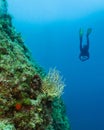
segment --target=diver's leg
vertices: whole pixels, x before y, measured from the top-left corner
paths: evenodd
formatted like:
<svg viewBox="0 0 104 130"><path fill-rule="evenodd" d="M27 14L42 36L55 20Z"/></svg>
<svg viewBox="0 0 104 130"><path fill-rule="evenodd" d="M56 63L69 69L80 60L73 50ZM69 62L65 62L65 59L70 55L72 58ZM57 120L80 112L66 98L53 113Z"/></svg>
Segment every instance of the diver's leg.
<svg viewBox="0 0 104 130"><path fill-rule="evenodd" d="M87 48L89 51L89 35L85 36L87 37Z"/></svg>
<svg viewBox="0 0 104 130"><path fill-rule="evenodd" d="M80 27L79 33L80 43L80 51L82 51L82 41L83 35L83 31Z"/></svg>
<svg viewBox="0 0 104 130"><path fill-rule="evenodd" d="M87 49L89 49L89 36L92 31L92 30L93 29L89 28L88 27L86 36L87 38Z"/></svg>

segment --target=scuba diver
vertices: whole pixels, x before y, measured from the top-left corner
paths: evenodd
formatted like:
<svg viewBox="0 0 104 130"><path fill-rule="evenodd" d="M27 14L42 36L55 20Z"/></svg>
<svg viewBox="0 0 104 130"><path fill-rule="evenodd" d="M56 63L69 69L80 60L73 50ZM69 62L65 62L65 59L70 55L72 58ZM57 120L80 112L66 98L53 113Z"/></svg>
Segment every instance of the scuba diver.
<svg viewBox="0 0 104 130"><path fill-rule="evenodd" d="M81 28L79 32L80 42L80 53L79 58L82 62L88 60L89 58L89 36L92 31L92 30L93 29L89 28L88 27L86 36L87 40L87 44L83 45L82 42L83 34L83 30Z"/></svg>

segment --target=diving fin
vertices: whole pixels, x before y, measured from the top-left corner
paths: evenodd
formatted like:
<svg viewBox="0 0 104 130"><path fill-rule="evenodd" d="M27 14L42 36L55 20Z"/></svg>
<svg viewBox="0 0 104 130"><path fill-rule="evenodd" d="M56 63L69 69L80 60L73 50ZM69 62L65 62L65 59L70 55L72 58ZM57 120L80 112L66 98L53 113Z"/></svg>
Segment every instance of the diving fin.
<svg viewBox="0 0 104 130"><path fill-rule="evenodd" d="M82 37L84 32L83 33L83 29L81 27L79 31L79 36Z"/></svg>
<svg viewBox="0 0 104 130"><path fill-rule="evenodd" d="M88 28L87 31L87 36L89 36L92 31L92 28Z"/></svg>

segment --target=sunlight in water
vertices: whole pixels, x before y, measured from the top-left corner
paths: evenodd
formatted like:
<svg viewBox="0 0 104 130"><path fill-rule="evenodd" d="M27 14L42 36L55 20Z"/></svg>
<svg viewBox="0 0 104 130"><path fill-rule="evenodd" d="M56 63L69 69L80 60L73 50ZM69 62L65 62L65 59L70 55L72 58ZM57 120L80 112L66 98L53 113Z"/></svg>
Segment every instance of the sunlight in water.
<svg viewBox="0 0 104 130"><path fill-rule="evenodd" d="M39 0L31 0L31 2L28 0L20 0L16 1L12 0L10 1L8 0L9 8L9 12L12 12L13 16L14 16L19 19L23 20L24 19L31 21L47 21L61 19L72 19L79 18L94 12L95 11L103 10L104 8L104 1L102 0L83 0L50 0L43 0L45 1ZM25 9L24 6L24 2L25 4Z"/></svg>

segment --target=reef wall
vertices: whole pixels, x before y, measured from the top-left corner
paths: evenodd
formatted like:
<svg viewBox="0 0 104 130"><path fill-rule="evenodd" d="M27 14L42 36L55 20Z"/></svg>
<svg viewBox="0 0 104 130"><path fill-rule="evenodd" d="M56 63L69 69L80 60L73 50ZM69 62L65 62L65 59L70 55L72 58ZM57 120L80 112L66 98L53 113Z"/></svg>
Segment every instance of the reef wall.
<svg viewBox="0 0 104 130"><path fill-rule="evenodd" d="M11 16L7 13L7 4L5 0L0 0L0 12L1 10L0 17L0 130L70 130L70 128L68 120L66 116L65 109L65 107L61 98L64 88L65 85L63 81L59 71L55 69L50 69L48 73L34 61L33 60L29 51L26 47L20 33L17 33L15 29L12 24L12 20Z"/></svg>
<svg viewBox="0 0 104 130"><path fill-rule="evenodd" d="M0 0L0 16L6 14L7 14L7 1L5 0Z"/></svg>

